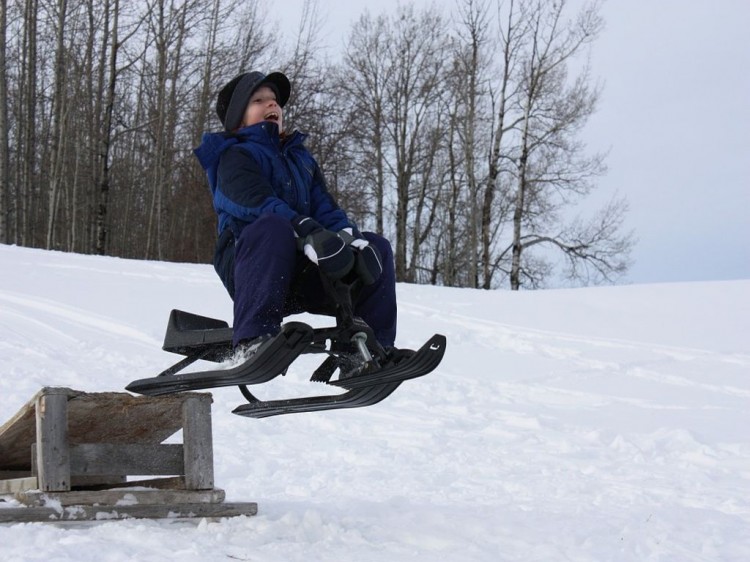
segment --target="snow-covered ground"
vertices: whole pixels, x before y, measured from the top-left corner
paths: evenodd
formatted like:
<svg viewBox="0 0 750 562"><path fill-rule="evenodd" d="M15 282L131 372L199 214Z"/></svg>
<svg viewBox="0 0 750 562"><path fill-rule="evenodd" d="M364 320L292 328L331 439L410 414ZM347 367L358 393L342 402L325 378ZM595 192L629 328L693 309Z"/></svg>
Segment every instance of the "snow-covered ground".
<svg viewBox="0 0 750 562"><path fill-rule="evenodd" d="M229 413L243 400L237 389L215 389L213 409L216 482L230 501L258 501L259 515L212 521L162 521L136 520L67 524L0 524L0 557L4 562L33 560L108 561L431 561L750 561L750 284L749 280L529 292L487 291L399 285L399 346L416 347L435 332L447 335L448 349L441 368L424 378L404 383L388 400L369 408L252 420ZM154 375L178 358L160 350L169 309L178 308L231 321L231 304L210 266L131 261L0 246L0 425L44 386L65 386L86 391L117 391L134 379ZM258 393L268 398L319 391L321 386L306 382L306 357ZM302 317L323 325L326 319Z"/></svg>

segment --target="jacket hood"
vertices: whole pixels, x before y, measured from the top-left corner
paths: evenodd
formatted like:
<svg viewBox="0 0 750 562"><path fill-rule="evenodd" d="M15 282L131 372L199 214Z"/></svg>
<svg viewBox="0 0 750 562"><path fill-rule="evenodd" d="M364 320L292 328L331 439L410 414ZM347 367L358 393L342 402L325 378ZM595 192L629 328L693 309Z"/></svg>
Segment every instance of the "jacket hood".
<svg viewBox="0 0 750 562"><path fill-rule="evenodd" d="M217 166L221 154L231 146L239 142L240 139L234 135L229 135L225 133L212 133L208 132L203 134L201 144L193 151L203 168L207 171Z"/></svg>

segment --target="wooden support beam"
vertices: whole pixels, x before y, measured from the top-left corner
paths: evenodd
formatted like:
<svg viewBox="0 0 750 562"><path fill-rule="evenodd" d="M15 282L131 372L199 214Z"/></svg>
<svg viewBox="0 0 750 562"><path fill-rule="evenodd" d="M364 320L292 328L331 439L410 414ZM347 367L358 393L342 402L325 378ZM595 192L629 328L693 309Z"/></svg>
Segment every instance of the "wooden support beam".
<svg viewBox="0 0 750 562"><path fill-rule="evenodd" d="M67 420L69 391L63 389L59 392L49 388L48 392L39 396L36 403L36 462L40 489L44 491L70 491L70 461L68 441L68 429Z"/></svg>
<svg viewBox="0 0 750 562"><path fill-rule="evenodd" d="M35 507L45 507L49 504L65 506L80 505L97 505L108 506L131 505L156 505L163 504L168 505L206 503L221 503L225 498L225 491L218 489L197 491L193 490L137 490L118 489L110 490L91 491L87 490L66 492L43 492L27 491L14 494L15 499L26 506Z"/></svg>
<svg viewBox="0 0 750 562"><path fill-rule="evenodd" d="M130 505L108 506L80 505L65 507L58 509L47 507L28 507L6 508L0 509L0 523L12 522L63 521L79 521L136 518L168 518L172 519L185 518L220 517L230 517L242 515L251 516L257 514L257 504L253 502L245 503L206 503L163 505Z"/></svg>
<svg viewBox="0 0 750 562"><path fill-rule="evenodd" d="M97 488L101 489L105 487L110 488L120 486L127 482L127 475L79 475L71 474L71 485L72 489L81 488Z"/></svg>
<svg viewBox="0 0 750 562"><path fill-rule="evenodd" d="M27 477L23 478L19 478L0 480L0 494L14 494L25 490L34 489L38 489L38 481L36 477Z"/></svg>
<svg viewBox="0 0 750 562"><path fill-rule="evenodd" d="M211 396L194 395L189 397L183 404L182 412L184 457L184 473L187 488L196 490L211 489L214 485L211 413Z"/></svg>
<svg viewBox="0 0 750 562"><path fill-rule="evenodd" d="M181 475L184 469L183 444L95 444L79 444L70 446L70 470L72 475L109 475Z"/></svg>

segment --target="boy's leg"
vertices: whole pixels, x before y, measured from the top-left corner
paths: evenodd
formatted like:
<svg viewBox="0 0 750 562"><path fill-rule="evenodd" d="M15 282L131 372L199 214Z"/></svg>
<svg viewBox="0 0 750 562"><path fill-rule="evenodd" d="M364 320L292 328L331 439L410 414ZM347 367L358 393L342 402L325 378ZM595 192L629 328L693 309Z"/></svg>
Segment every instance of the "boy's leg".
<svg viewBox="0 0 750 562"><path fill-rule="evenodd" d="M305 310L320 314L334 314L334 309L314 267L310 268L307 259L298 252L292 227L285 218L268 215L245 227L235 245L234 286L234 345L244 339L251 339L262 335L278 333L284 316ZM373 285L363 287L354 304L354 313L359 316L372 328L377 340L385 347L394 346L397 324L397 307L395 289L395 269L392 248L386 239L376 234L367 232L362 235L377 247L383 259L383 273ZM290 294L290 287L294 279L296 287Z"/></svg>
<svg viewBox="0 0 750 562"><path fill-rule="evenodd" d="M397 310L395 288L395 269L392 250L389 242L384 238L373 233L364 233L365 238L377 247L383 259L383 272L378 280L372 285L363 287L358 294L354 303L354 314L362 318L372 329L378 342L385 347L393 347L396 335ZM285 315L306 311L315 314L335 315L335 304L325 290L316 267L307 262L307 266L300 271L299 265L286 304Z"/></svg>
<svg viewBox="0 0 750 562"><path fill-rule="evenodd" d="M378 249L383 260L383 272L379 278L374 284L363 287L358 296L354 306L354 313L363 319L372 329L378 342L385 347L390 347L394 345L397 327L397 305L395 287L395 268L392 248L388 240L381 236L370 232L366 232L362 235Z"/></svg>
<svg viewBox="0 0 750 562"><path fill-rule="evenodd" d="M251 339L264 335L274 335L279 332L284 313L284 304L295 269L297 261L297 253L294 232L288 219L274 215L265 215L244 228L235 246L234 281L234 331L233 342L235 346L242 340Z"/></svg>

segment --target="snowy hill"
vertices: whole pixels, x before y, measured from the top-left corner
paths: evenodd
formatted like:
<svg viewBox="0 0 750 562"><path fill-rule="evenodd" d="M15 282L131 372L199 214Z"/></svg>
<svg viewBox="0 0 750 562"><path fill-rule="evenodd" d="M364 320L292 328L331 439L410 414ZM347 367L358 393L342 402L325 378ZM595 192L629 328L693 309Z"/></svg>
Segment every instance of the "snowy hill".
<svg viewBox="0 0 750 562"><path fill-rule="evenodd" d="M0 524L0 557L5 561L45 560L98 561L145 560L364 561L659 561L750 560L750 280L511 293L399 285L399 346L415 347L437 332L448 336L447 356L438 370L422 379L406 382L386 401L370 408L251 420L229 413L243 401L237 389L215 389L213 407L216 484L227 491L227 501L258 501L258 517L195 522L129 521L77 524ZM66 386L85 391L119 391L133 379L154 375L177 358L160 350L169 310L177 308L231 321L231 304L210 266L131 261L0 246L0 424L9 419L41 386ZM310 391L303 360L258 394L279 398ZM321 326L326 319L302 317Z"/></svg>

